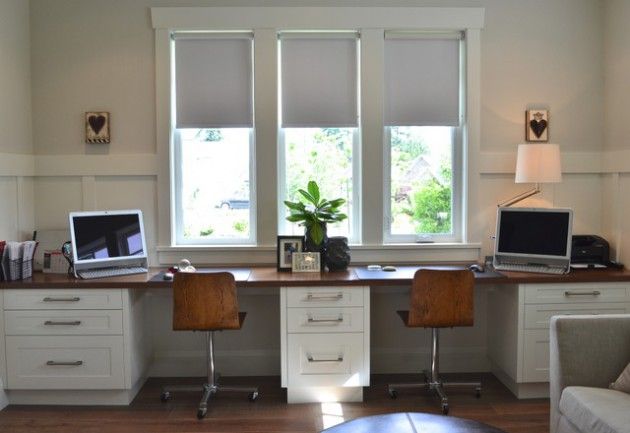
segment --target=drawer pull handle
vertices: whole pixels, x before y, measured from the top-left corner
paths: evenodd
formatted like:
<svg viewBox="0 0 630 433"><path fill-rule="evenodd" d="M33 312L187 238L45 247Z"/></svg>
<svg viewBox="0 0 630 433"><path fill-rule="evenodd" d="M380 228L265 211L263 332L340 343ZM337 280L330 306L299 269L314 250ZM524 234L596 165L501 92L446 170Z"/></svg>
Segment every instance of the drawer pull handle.
<svg viewBox="0 0 630 433"><path fill-rule="evenodd" d="M343 355L337 355L339 356L335 359L314 359L312 355L308 354L307 357L308 362L311 363L331 362L343 362L344 358L343 359Z"/></svg>
<svg viewBox="0 0 630 433"><path fill-rule="evenodd" d="M61 325L72 326L77 326L81 324L83 322L76 320L78 321L51 321L49 320L44 322L44 325L51 326Z"/></svg>
<svg viewBox="0 0 630 433"><path fill-rule="evenodd" d="M70 297L60 298L50 297L46 297L42 300L45 302L76 302L80 301L81 297Z"/></svg>
<svg viewBox="0 0 630 433"><path fill-rule="evenodd" d="M343 299L343 293L339 293L331 295L329 294L320 295L316 295L311 293L307 294L307 301L335 301Z"/></svg>
<svg viewBox="0 0 630 433"><path fill-rule="evenodd" d="M56 361L50 360L48 361L47 361L46 365L51 366L80 366L84 363L83 362L82 360L72 361Z"/></svg>
<svg viewBox="0 0 630 433"><path fill-rule="evenodd" d="M594 290L596 291L585 292L565 291L564 294L566 297L573 296L599 296L602 292Z"/></svg>
<svg viewBox="0 0 630 433"><path fill-rule="evenodd" d="M339 317L335 319L316 319L311 316L309 316L307 320L309 324L310 323L342 323L344 319L342 315L339 315Z"/></svg>

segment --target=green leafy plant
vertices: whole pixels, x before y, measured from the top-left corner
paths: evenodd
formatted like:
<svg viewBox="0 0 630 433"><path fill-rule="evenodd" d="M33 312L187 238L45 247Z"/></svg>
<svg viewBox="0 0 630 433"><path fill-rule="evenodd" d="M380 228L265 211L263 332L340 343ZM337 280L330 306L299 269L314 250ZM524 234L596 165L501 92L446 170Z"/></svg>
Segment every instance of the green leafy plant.
<svg viewBox="0 0 630 433"><path fill-rule="evenodd" d="M284 204L289 208L290 214L286 219L291 222L297 222L304 226L312 239L315 245L321 245L324 239L325 231L324 227L325 223L342 221L348 217L338 209L345 203L345 199L339 198L333 200L329 200L321 198L318 184L312 180L308 182L307 190L301 189L297 190L305 201L300 201L296 202L284 201Z"/></svg>
<svg viewBox="0 0 630 433"><path fill-rule="evenodd" d="M206 236L210 236L214 233L214 229L210 227L205 228L207 229L201 229L199 233L199 235L203 237Z"/></svg>
<svg viewBox="0 0 630 433"><path fill-rule="evenodd" d="M239 221L234 222L233 227L236 231L240 233L244 233L247 230L248 224L247 222L243 220L239 220Z"/></svg>

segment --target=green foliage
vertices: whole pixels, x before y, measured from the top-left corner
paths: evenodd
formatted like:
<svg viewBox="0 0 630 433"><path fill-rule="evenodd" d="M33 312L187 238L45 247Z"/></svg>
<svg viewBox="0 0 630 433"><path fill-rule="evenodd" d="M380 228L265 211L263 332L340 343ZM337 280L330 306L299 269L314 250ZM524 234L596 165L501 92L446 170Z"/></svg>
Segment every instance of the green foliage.
<svg viewBox="0 0 630 433"><path fill-rule="evenodd" d="M214 229L210 227L208 227L205 229L200 230L199 235L199 236L203 237L206 236L210 236L214 233Z"/></svg>
<svg viewBox="0 0 630 433"><path fill-rule="evenodd" d="M290 214L286 219L291 222L298 222L305 227L310 233L313 240L316 245L320 245L323 241L324 235L322 224L325 223L342 221L348 217L340 211L339 207L345 203L345 199L339 198L332 200L328 200L320 198L320 189L316 182L312 180L308 182L307 190L299 189L298 191L303 201L290 202L292 201L284 201L284 204L289 208Z"/></svg>
<svg viewBox="0 0 630 433"><path fill-rule="evenodd" d="M203 141L214 142L220 141L224 139L223 138L222 133L220 129L200 129L198 133L197 132L197 137L201 138Z"/></svg>
<svg viewBox="0 0 630 433"><path fill-rule="evenodd" d="M413 197L413 207L414 219L417 223L416 230L416 234L433 233L451 233L451 190L450 185L440 185L434 178L424 185L421 189L414 192Z"/></svg>
<svg viewBox="0 0 630 433"><path fill-rule="evenodd" d="M248 227L248 225L247 221L243 220L239 220L239 221L234 222L233 227L237 232L241 233L245 233Z"/></svg>

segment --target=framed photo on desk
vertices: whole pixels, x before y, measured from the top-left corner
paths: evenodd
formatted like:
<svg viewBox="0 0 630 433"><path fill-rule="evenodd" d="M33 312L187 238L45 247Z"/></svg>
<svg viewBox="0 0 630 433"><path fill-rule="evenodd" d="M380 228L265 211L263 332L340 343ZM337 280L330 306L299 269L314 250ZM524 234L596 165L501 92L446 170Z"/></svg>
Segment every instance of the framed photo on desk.
<svg viewBox="0 0 630 433"><path fill-rule="evenodd" d="M303 237L299 236L278 236L277 245L277 271L292 271L292 254L296 252L302 252L303 248Z"/></svg>

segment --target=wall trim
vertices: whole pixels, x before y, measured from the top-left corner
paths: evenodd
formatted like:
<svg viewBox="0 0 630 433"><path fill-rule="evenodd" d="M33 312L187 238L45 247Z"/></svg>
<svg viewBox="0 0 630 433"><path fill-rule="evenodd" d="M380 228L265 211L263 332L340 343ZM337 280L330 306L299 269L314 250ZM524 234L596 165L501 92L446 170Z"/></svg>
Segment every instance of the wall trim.
<svg viewBox="0 0 630 433"><path fill-rule="evenodd" d="M34 160L35 172L37 176L130 176L157 175L157 154L129 154L95 155L66 154L64 155L35 155Z"/></svg>
<svg viewBox="0 0 630 433"><path fill-rule="evenodd" d="M30 154L22 154L0 153L0 176L11 176L22 177L35 176L36 170L35 171L34 155Z"/></svg>

